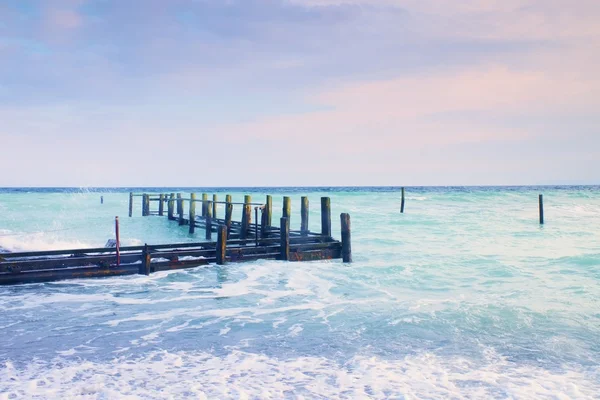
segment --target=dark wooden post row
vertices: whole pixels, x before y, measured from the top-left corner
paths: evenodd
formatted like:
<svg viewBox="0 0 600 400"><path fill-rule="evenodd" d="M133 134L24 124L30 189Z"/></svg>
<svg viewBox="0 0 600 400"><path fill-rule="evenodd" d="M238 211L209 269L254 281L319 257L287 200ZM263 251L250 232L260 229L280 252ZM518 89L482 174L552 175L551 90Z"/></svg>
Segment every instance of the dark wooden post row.
<svg viewBox="0 0 600 400"><path fill-rule="evenodd" d="M130 192L129 195L129 217L132 217L133 211L133 192Z"/></svg>
<svg viewBox="0 0 600 400"><path fill-rule="evenodd" d="M280 260L288 261L290 254L289 225L289 219L283 216L280 220Z"/></svg>
<svg viewBox="0 0 600 400"><path fill-rule="evenodd" d="M189 233L191 234L195 233L195 229L196 213L195 209L196 207L196 196L195 192L190 194L189 216Z"/></svg>
<svg viewBox="0 0 600 400"><path fill-rule="evenodd" d="M158 210L159 216L163 216L164 214L164 203L165 195L161 193L159 196L159 212Z"/></svg>
<svg viewBox="0 0 600 400"><path fill-rule="evenodd" d="M309 230L308 223L309 225L309 202L308 197L305 196L301 198L301 231L302 235L306 236L308 234Z"/></svg>
<svg viewBox="0 0 600 400"><path fill-rule="evenodd" d="M341 230L342 252L342 256L343 262L347 263L352 262L351 239L351 228L350 215L346 213L342 213L340 216L341 224Z"/></svg>
<svg viewBox="0 0 600 400"><path fill-rule="evenodd" d="M226 253L227 231L227 227L224 225L220 225L218 228L217 242L216 249L216 261L217 265L224 265L226 262Z"/></svg>
<svg viewBox="0 0 600 400"><path fill-rule="evenodd" d="M330 197L321 197L321 234L324 236L331 237L331 218Z"/></svg>

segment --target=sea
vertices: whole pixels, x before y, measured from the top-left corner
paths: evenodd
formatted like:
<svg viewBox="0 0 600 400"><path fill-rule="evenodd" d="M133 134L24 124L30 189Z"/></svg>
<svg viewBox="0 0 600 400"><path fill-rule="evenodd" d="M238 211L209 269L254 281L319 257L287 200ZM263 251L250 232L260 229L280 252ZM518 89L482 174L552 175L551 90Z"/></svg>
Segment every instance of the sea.
<svg viewBox="0 0 600 400"><path fill-rule="evenodd" d="M268 260L114 278L83 279L0 287L0 399L600 399L600 186L548 186L540 187L407 187L405 212L400 214L400 187L239 188L0 188L0 251L18 251L101 247L115 235L115 216L119 217L122 246L203 241L203 231L190 235L186 228L159 216L141 217L141 198L135 197L133 217L128 217L129 193L216 193L221 200L230 193L237 202L249 193L255 202L263 202L267 194L273 195L274 221L279 219L283 196L292 196L291 229L300 229L300 196L310 198L309 229L320 232L320 197L331 197L333 237L340 238L339 213L351 215L353 263L336 260L295 263ZM544 194L545 225L538 223L538 194Z"/></svg>

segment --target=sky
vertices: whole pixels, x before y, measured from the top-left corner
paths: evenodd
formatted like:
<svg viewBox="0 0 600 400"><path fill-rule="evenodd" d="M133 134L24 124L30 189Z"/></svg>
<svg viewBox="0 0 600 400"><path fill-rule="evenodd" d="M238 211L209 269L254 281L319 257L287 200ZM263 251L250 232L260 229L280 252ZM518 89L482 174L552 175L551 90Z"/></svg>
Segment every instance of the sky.
<svg viewBox="0 0 600 400"><path fill-rule="evenodd" d="M600 0L311 0L0 0L0 159L0 186L294 186L600 184Z"/></svg>

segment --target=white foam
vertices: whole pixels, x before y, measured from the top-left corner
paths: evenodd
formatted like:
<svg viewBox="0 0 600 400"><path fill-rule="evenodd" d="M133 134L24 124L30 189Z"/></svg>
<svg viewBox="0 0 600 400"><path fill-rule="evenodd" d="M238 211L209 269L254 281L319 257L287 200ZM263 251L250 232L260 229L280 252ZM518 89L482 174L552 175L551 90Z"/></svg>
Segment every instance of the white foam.
<svg viewBox="0 0 600 400"><path fill-rule="evenodd" d="M557 399L593 399L600 392L599 369L584 371L566 368L562 371L550 371L535 366L514 364L492 353L483 365L460 357L444 358L428 353L424 353L395 360L385 360L375 357L357 356L343 363L320 357L305 357L281 359L234 350L221 358L205 352L194 353L155 351L136 359L119 357L105 363L60 358L49 362L33 361L25 368L17 369L9 360L0 369L0 399L22 399L87 398L94 399L123 398L139 399L188 398L367 398L380 399L401 397L409 399L432 398L476 399L484 398Z"/></svg>

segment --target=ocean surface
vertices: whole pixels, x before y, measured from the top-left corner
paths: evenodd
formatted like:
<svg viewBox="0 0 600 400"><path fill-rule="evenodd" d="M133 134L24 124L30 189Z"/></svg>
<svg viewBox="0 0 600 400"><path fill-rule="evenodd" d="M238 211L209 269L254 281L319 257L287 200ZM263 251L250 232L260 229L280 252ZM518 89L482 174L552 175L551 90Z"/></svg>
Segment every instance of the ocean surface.
<svg viewBox="0 0 600 400"><path fill-rule="evenodd" d="M202 188L134 189L138 191L232 194L237 202L247 193L260 203L266 194L274 194L274 220L279 219L283 195L293 196L291 228L299 229L300 196L310 196L310 229L319 230L320 196L331 196L334 236L339 238L339 213L351 213L354 264L344 264L340 260L299 263L262 261L218 267L214 265L143 276L68 281L0 287L0 399L334 399L600 399L600 187L426 187L407 188L406 213L400 214L400 188ZM114 236L114 216L119 216L122 243L131 245L197 241L202 239L202 230L194 236L165 217L141 217L140 198L136 198L133 218L127 218L129 189L24 189L0 189L0 247L11 251L100 247ZM546 225L538 223L538 193L544 193Z"/></svg>

